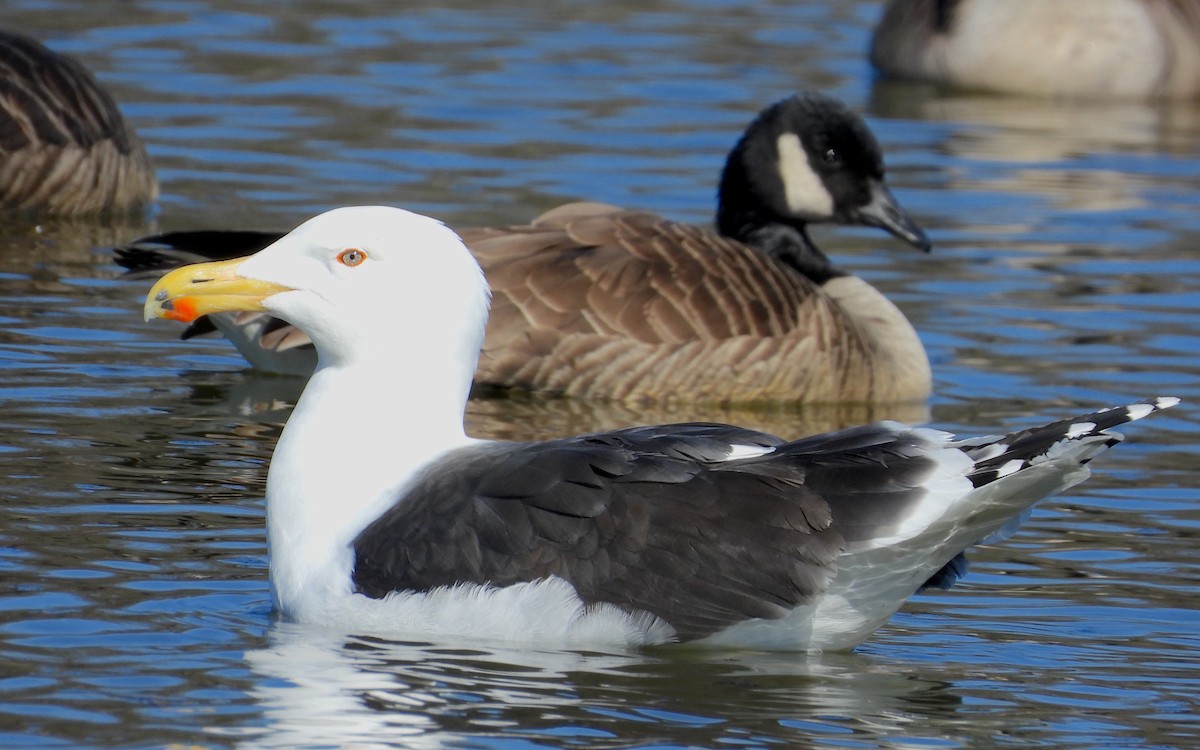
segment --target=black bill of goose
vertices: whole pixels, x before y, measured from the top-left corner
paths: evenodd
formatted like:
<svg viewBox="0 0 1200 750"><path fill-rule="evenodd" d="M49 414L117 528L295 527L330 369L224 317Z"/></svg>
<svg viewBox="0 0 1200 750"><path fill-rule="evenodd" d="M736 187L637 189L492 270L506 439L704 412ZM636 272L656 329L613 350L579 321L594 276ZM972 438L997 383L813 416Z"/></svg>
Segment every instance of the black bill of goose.
<svg viewBox="0 0 1200 750"><path fill-rule="evenodd" d="M489 278L493 293L492 314L476 380L482 386L631 402L749 403L770 401L891 403L926 399L930 391L930 369L923 346L909 321L885 296L864 281L835 267L809 238L806 225L819 221L880 227L920 249L930 248L925 234L899 206L886 185L880 147L862 119L834 99L811 93L785 99L760 112L729 155L721 178L716 231L603 204L575 202L550 211L526 225L460 231ZM305 334L266 315L212 315L187 329L185 337L220 328L252 365L266 370L308 375L316 360ZM230 257L255 251L279 238L279 232L179 232L150 238L118 251L119 263L138 271L161 271L183 262Z"/></svg>
<svg viewBox="0 0 1200 750"><path fill-rule="evenodd" d="M82 65L70 57L49 50L39 42L16 33L0 30L0 210L37 214L69 216L134 212L144 210L157 199L158 187L152 163L133 128L125 122L114 100Z"/></svg>
<svg viewBox="0 0 1200 750"><path fill-rule="evenodd" d="M965 571L963 552L976 543L1010 534L1035 501L1084 480L1089 461L1122 438L1110 428L1171 406L1177 399L1157 398L995 437L959 440L935 430L884 422L788 442L757 431L711 423L647 426L539 442L473 440L463 432L463 415L485 334L490 292L480 267L456 234L436 220L390 207L355 207L323 213L250 258L178 268L155 283L146 300L145 317L187 321L214 312L266 311L306 330L318 350L318 363L273 452L266 485L272 602L286 619L397 636L483 638L561 645L642 645L675 642L790 650L848 649L862 642L923 586L948 586Z"/></svg>
<svg viewBox="0 0 1200 750"><path fill-rule="evenodd" d="M1200 0L903 0L889 0L875 31L869 52L873 65L886 75L972 89L1036 95L1089 98L1189 98L1200 96Z"/></svg>

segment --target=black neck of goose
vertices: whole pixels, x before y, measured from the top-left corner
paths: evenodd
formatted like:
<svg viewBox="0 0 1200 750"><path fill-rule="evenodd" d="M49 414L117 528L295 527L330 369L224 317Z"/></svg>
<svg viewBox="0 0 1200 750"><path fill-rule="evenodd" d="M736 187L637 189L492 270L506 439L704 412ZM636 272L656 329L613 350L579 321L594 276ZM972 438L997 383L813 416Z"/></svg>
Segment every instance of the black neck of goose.
<svg viewBox="0 0 1200 750"><path fill-rule="evenodd" d="M762 211L747 207L733 208L723 194L717 218L717 227L720 234L744 243L789 267L819 285L847 274L834 266L825 254L820 251L808 236L805 223L797 221L787 223L765 216Z"/></svg>

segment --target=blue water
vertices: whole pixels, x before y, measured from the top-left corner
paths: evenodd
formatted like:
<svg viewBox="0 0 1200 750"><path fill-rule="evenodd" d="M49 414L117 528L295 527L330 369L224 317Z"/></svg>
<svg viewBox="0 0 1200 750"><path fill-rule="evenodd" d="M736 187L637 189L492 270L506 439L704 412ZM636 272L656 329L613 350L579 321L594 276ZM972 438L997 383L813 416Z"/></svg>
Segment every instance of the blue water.
<svg viewBox="0 0 1200 750"><path fill-rule="evenodd" d="M862 55L876 2L559 2L522 10L481 3L273 3L7 0L0 25L25 30L84 60L115 93L156 159L164 193L156 214L143 223L0 226L0 747L583 747L1191 747L1199 744L1200 574L1196 405L1200 403L1200 105L1073 104L961 95L875 82ZM471 643L397 643L340 637L273 622L268 601L262 495L267 459L298 382L252 374L222 340L176 341L177 328L140 322L145 283L120 279L106 246L155 230L204 227L287 228L332 205L387 202L464 224L521 221L564 200L587 198L646 208L698 223L709 219L723 155L757 109L801 87L820 87L863 111L885 146L894 193L931 233L936 251L926 257L870 230L819 229L818 242L897 301L920 331L935 367L935 394L926 409L864 416L853 409L691 412L538 401L473 403L469 419L473 434L517 437L577 432L601 425L693 418L730 419L796 435L875 416L895 416L965 433L989 433L1161 392L1185 398L1184 406L1127 429L1129 440L1099 460L1088 483L1042 505L1014 539L976 552L970 576L952 590L919 596L857 652L815 658L733 652L566 653Z"/></svg>

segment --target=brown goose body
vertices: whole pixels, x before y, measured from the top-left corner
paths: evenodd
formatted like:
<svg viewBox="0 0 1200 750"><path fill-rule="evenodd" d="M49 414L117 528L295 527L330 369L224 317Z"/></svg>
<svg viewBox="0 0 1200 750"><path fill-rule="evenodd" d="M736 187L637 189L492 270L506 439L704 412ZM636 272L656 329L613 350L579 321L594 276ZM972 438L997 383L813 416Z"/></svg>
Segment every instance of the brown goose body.
<svg viewBox="0 0 1200 750"><path fill-rule="evenodd" d="M24 36L0 30L0 209L68 216L140 210L157 199L158 189L152 163L133 129L125 123L114 100L82 65Z"/></svg>
<svg viewBox="0 0 1200 750"><path fill-rule="evenodd" d="M854 276L837 276L820 285L766 255L708 229L597 203L574 203L552 210L524 226L462 231L462 235L492 286L492 313L476 377L478 384L560 393L575 397L655 401L749 402L791 400L806 402L883 402L922 399L930 395L929 363L915 331L900 311L878 291Z"/></svg>

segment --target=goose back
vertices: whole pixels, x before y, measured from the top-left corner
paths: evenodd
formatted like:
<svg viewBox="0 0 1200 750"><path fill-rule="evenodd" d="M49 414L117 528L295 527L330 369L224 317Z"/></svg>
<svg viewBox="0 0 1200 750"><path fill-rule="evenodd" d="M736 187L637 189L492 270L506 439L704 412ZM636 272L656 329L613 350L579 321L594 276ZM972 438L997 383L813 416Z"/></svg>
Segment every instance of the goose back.
<svg viewBox="0 0 1200 750"><path fill-rule="evenodd" d="M929 364L914 329L883 295L854 276L837 276L820 285L763 253L707 229L602 204L577 203L554 209L525 226L463 231L463 237L483 267L493 292L492 313L476 377L481 384L630 401L697 401L735 403L784 400L808 402L885 402L926 398L930 387Z"/></svg>
<svg viewBox="0 0 1200 750"><path fill-rule="evenodd" d="M149 157L133 129L125 123L114 100L82 65L65 55L55 53L33 39L0 30L0 208L58 215L75 215L140 209L157 199L157 183Z"/></svg>

